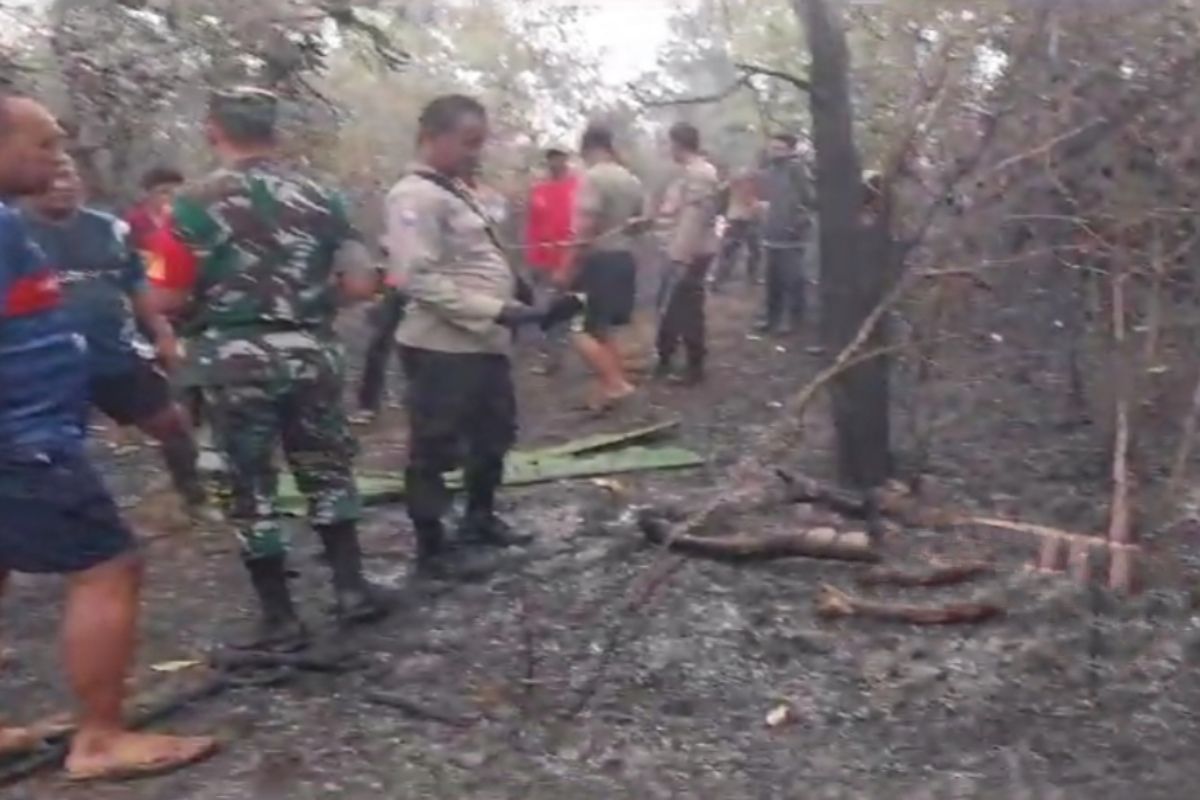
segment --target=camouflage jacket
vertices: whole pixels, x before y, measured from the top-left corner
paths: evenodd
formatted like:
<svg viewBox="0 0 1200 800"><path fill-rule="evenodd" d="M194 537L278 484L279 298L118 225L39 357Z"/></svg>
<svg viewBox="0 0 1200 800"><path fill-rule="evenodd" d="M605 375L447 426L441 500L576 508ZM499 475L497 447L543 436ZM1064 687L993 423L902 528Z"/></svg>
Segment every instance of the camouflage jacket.
<svg viewBox="0 0 1200 800"><path fill-rule="evenodd" d="M218 171L184 190L174 203L173 220L176 236L198 256L197 277L181 327L186 339L187 367L183 381L193 384L216 385L301 380L317 373L332 360L340 367L341 353L332 329L337 307L336 257L343 245L360 240L338 195L268 159L256 159Z"/></svg>

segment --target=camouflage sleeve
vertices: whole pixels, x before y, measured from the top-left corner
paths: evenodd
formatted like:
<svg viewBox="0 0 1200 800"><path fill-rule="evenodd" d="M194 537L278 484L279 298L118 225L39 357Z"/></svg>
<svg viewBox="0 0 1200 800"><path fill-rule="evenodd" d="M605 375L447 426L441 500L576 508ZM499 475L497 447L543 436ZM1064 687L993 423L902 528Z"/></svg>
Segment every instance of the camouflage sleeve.
<svg viewBox="0 0 1200 800"><path fill-rule="evenodd" d="M202 276L210 269L216 251L228 238L228 229L218 217L211 212L209 205L190 195L183 194L174 201L172 213L172 231L176 239L196 256L198 274Z"/></svg>
<svg viewBox="0 0 1200 800"><path fill-rule="evenodd" d="M445 238L448 222L444 216L448 212L444 205L417 193L393 192L387 200L387 239L393 280L406 291L412 302L421 305L452 323L472 332L485 334L491 331L504 304L503 300L470 290L461 285L451 274Z"/></svg>
<svg viewBox="0 0 1200 800"><path fill-rule="evenodd" d="M364 238L351 219L344 196L339 192L332 192L329 197L329 207L333 222L333 236L338 245L346 241L364 242Z"/></svg>

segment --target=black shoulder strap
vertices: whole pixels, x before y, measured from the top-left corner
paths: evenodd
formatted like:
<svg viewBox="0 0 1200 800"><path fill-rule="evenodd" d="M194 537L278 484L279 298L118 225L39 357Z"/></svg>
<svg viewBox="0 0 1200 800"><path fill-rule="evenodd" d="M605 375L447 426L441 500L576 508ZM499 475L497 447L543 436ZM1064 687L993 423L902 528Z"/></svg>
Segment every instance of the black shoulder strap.
<svg viewBox="0 0 1200 800"><path fill-rule="evenodd" d="M454 180L442 174L429 170L416 170L413 174L435 184L465 203L484 222L486 234L502 255L506 253L498 235L495 230L492 221L473 196Z"/></svg>
<svg viewBox="0 0 1200 800"><path fill-rule="evenodd" d="M494 227L491 219L474 198L461 184L446 176L431 170L414 170L413 174L435 184L460 200L483 221L486 234L508 266L516 282L515 296L523 303L532 304L534 297L532 288L511 261Z"/></svg>

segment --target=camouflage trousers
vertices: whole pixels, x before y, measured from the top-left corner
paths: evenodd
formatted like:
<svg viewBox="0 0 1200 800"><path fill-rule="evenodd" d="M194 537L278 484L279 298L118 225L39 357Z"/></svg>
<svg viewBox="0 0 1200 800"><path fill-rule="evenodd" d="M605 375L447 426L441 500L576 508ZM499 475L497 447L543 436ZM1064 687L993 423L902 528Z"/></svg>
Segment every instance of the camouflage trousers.
<svg viewBox="0 0 1200 800"><path fill-rule="evenodd" d="M231 496L230 513L240 539L245 560L283 555L288 547L277 504L277 471L274 456L280 445L299 489L307 501L309 522L315 528L358 519L362 509L351 468L356 446L350 434L342 398L342 380L338 373L322 370L317 375L287 382L236 384L206 388L215 438L228 463Z"/></svg>

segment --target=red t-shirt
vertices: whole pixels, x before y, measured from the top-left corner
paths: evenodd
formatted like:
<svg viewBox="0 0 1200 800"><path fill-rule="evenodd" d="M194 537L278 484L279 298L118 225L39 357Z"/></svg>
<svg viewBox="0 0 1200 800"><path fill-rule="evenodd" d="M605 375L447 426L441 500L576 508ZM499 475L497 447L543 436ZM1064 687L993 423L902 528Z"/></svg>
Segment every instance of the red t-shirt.
<svg viewBox="0 0 1200 800"><path fill-rule="evenodd" d="M559 179L547 179L536 184L531 188L527 225L528 262L533 267L550 272L562 269L567 263L570 248L564 244L573 238L575 196L579 182L575 174Z"/></svg>
<svg viewBox="0 0 1200 800"><path fill-rule="evenodd" d="M125 217L125 222L130 226L130 243L135 250L144 251L148 249L150 240L157 231L166 223L162 214L156 214L147 203L142 202L130 209Z"/></svg>
<svg viewBox="0 0 1200 800"><path fill-rule="evenodd" d="M163 225L149 235L143 255L146 263L147 277L153 286L164 289L176 290L189 289L195 284L197 273L197 260L193 252L175 236L170 225Z"/></svg>

